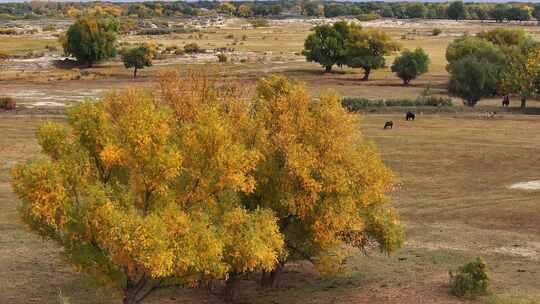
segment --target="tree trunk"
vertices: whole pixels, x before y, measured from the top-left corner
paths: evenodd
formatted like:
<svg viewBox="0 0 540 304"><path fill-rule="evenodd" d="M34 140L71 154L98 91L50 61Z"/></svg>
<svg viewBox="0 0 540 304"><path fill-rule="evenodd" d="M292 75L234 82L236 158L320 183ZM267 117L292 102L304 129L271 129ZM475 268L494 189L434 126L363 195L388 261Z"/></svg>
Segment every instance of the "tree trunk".
<svg viewBox="0 0 540 304"><path fill-rule="evenodd" d="M522 109L526 108L526 97L521 97L521 107Z"/></svg>
<svg viewBox="0 0 540 304"><path fill-rule="evenodd" d="M140 303L150 294L157 289L161 287L159 282L157 283L149 278L144 274L137 282L130 280L126 281L126 286L123 291L124 295L123 300L123 304L136 304Z"/></svg>
<svg viewBox="0 0 540 304"><path fill-rule="evenodd" d="M369 77L371 69L365 69L364 71L364 75L362 79L360 80L363 81L368 81L369 79Z"/></svg>
<svg viewBox="0 0 540 304"><path fill-rule="evenodd" d="M331 72L332 68L332 67L330 64L329 66L325 66L325 73L327 73Z"/></svg>
<svg viewBox="0 0 540 304"><path fill-rule="evenodd" d="M133 77L135 80L137 76L137 68L134 68L134 72Z"/></svg>
<svg viewBox="0 0 540 304"><path fill-rule="evenodd" d="M225 287L223 291L223 296L224 300L228 303L233 303L235 299L236 293L240 280L239 281L239 277L236 273L233 273L229 274L229 277L225 284Z"/></svg>
<svg viewBox="0 0 540 304"><path fill-rule="evenodd" d="M267 288L271 288L276 287L282 272L284 264L280 262L276 266L276 267L273 271L269 272L263 271L261 277L261 286Z"/></svg>

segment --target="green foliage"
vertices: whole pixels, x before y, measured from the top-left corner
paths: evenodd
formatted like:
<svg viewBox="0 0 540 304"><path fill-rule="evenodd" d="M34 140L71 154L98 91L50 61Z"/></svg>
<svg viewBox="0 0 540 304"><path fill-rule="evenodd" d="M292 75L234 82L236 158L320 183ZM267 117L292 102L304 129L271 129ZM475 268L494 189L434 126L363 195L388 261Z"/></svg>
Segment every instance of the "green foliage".
<svg viewBox="0 0 540 304"><path fill-rule="evenodd" d="M489 279L487 265L481 257L477 257L475 260L459 268L456 273L450 272L450 292L454 295L460 297L472 297L486 293L489 285Z"/></svg>
<svg viewBox="0 0 540 304"><path fill-rule="evenodd" d="M521 46L512 48L508 51L507 58L507 63L502 71L501 82L502 92L518 94L521 98L521 107L525 108L527 99L538 94L540 91L540 45L535 42L530 43L525 43Z"/></svg>
<svg viewBox="0 0 540 304"><path fill-rule="evenodd" d="M424 4L420 2L415 2L417 3L407 3L405 10L406 13L409 18L416 18L414 19L424 18L424 17L426 13L426 8Z"/></svg>
<svg viewBox="0 0 540 304"><path fill-rule="evenodd" d="M184 46L184 52L187 53L199 53L203 51L199 46L198 44L193 42L194 43L189 43Z"/></svg>
<svg viewBox="0 0 540 304"><path fill-rule="evenodd" d="M371 12L373 13L368 13L360 14L356 17L359 21L368 22L366 21L371 21L375 20L380 19L381 16L379 14L375 13Z"/></svg>
<svg viewBox="0 0 540 304"><path fill-rule="evenodd" d="M450 63L449 68L450 78L448 86L448 90L451 95L459 97L466 101L468 106L474 106L481 98L494 95L497 91L500 71L500 67L486 59L480 59L469 55Z"/></svg>
<svg viewBox="0 0 540 304"><path fill-rule="evenodd" d="M454 1L449 4L447 12L449 18L454 20L458 20L466 18L465 17L465 7L463 1Z"/></svg>
<svg viewBox="0 0 540 304"><path fill-rule="evenodd" d="M526 40L531 38L527 34L524 29L502 28L496 28L491 30L479 32L476 36L479 38L489 41L495 45L503 47L516 46L522 45Z"/></svg>
<svg viewBox="0 0 540 304"><path fill-rule="evenodd" d="M304 46L303 54L308 62L316 62L320 64L325 68L327 72L331 71L332 67L336 64L340 66L344 63L345 55L345 41L351 26L347 22L341 21L330 25L326 24L317 26L313 29L313 33L309 34L305 41Z"/></svg>
<svg viewBox="0 0 540 304"><path fill-rule="evenodd" d="M540 4L536 4L536 6L535 4L533 8L532 17L533 17L538 20L540 20Z"/></svg>
<svg viewBox="0 0 540 304"><path fill-rule="evenodd" d="M263 18L255 18L253 19L249 19L249 23L254 27L256 28L261 27L268 27L270 24L268 20L269 19Z"/></svg>
<svg viewBox="0 0 540 304"><path fill-rule="evenodd" d="M448 45L446 52L446 58L450 65L455 61L462 59L468 56L474 57L479 60L486 60L494 64L500 65L504 65L504 54L498 47L489 41L476 37L471 37L465 36L456 39Z"/></svg>
<svg viewBox="0 0 540 304"><path fill-rule="evenodd" d="M134 68L134 78L136 78L138 69L142 69L145 67L150 67L152 64L152 59L154 56L154 52L151 47L147 44L143 44L129 49L122 49L121 54L122 60L126 68Z"/></svg>
<svg viewBox="0 0 540 304"><path fill-rule="evenodd" d="M375 107L379 108L382 107L453 107L454 105L450 98L429 96L421 96L415 99L381 99L375 100L358 97L344 97L342 100L342 105L349 111L356 112Z"/></svg>
<svg viewBox="0 0 540 304"><path fill-rule="evenodd" d="M362 68L364 71L364 76L362 80L367 81L372 70L381 68L385 66L385 57L400 49L400 45L392 40L389 35L382 31L371 29L362 29L362 27L350 25L350 28L345 45L345 61L348 66L355 68Z"/></svg>
<svg viewBox="0 0 540 304"><path fill-rule="evenodd" d="M66 34L60 37L60 41L63 47L65 54L73 56L81 63L85 63L91 66L94 62L115 56L116 52L116 35L118 28L118 24L115 19L93 16L83 16L76 20L76 22L70 26Z"/></svg>
<svg viewBox="0 0 540 304"><path fill-rule="evenodd" d="M15 109L16 105L16 102L14 98L10 97L0 97L0 109L9 110L11 110Z"/></svg>
<svg viewBox="0 0 540 304"><path fill-rule="evenodd" d="M443 31L439 28L435 28L433 29L432 30L432 34L433 36L437 36L441 34L442 32Z"/></svg>
<svg viewBox="0 0 540 304"><path fill-rule="evenodd" d="M410 81L416 79L420 75L426 73L428 70L429 61L429 57L425 51L421 48L418 48L413 51L407 50L403 51L400 56L396 57L396 58L391 68L392 72L396 73L398 77L402 79L405 85L409 84Z"/></svg>

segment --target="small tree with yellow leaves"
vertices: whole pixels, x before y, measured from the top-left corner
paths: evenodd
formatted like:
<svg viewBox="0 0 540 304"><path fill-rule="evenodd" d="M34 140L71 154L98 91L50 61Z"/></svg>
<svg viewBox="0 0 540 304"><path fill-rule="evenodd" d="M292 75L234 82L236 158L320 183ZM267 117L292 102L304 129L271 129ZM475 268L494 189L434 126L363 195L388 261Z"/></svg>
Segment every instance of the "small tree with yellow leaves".
<svg viewBox="0 0 540 304"><path fill-rule="evenodd" d="M206 86L194 86L199 92L167 95L168 89L173 90L173 86L164 84L160 100L147 91L131 90L110 94L99 102L84 102L68 110L68 126L51 122L44 123L37 131L37 138L45 155L26 164L14 167L12 173L14 189L21 201L20 215L31 230L60 245L69 261L78 269L121 292L124 304L139 303L155 290L172 285L195 286L210 279L228 279L232 287L240 274L255 271L271 271L284 255L284 241L273 212L260 206L248 209L243 206L241 199L254 191L256 179L250 174L260 160L261 154L247 147L236 136L235 121L216 100L221 100L217 94L205 94ZM177 104L193 105L188 115L179 115ZM199 96L204 103L194 103Z"/></svg>
<svg viewBox="0 0 540 304"><path fill-rule="evenodd" d="M521 100L521 108L525 108L527 99L537 95L540 91L540 45L536 42L531 41L520 46L512 48L508 52L506 66L503 68L501 84L502 90L506 93L513 93L519 95Z"/></svg>

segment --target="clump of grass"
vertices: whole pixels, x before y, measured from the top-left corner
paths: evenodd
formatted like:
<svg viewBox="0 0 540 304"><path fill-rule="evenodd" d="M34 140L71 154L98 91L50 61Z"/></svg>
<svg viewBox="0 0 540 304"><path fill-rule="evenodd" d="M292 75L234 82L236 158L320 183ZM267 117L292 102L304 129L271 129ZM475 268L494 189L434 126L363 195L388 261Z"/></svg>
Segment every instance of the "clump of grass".
<svg viewBox="0 0 540 304"><path fill-rule="evenodd" d="M263 18L253 18L255 19L250 19L249 22L254 28L263 27L267 27L269 26L269 22L267 19Z"/></svg>
<svg viewBox="0 0 540 304"><path fill-rule="evenodd" d="M199 44L193 43L189 43L184 46L184 52L187 53L199 53L203 51L198 45Z"/></svg>
<svg viewBox="0 0 540 304"><path fill-rule="evenodd" d="M454 295L460 297L472 297L486 293L489 285L489 278L487 270L487 264L481 257L477 257L474 261L468 263L458 269L456 273L449 271L450 279L450 292Z"/></svg>
<svg viewBox="0 0 540 304"><path fill-rule="evenodd" d="M434 28L433 30L432 28L432 34L433 36L437 36L441 34L442 32L442 30L438 28Z"/></svg>

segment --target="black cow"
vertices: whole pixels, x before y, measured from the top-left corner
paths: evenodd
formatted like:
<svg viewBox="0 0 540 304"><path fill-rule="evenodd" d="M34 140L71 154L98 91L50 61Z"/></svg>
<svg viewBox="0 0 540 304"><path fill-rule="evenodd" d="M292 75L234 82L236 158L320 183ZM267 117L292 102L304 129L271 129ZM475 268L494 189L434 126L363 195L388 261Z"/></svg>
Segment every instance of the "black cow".
<svg viewBox="0 0 540 304"><path fill-rule="evenodd" d="M414 121L415 119L415 114L412 112L407 112L406 115L406 119L407 121L412 120Z"/></svg>
<svg viewBox="0 0 540 304"><path fill-rule="evenodd" d="M393 129L393 121L387 121L384 126L384 129L391 128L389 129Z"/></svg>

